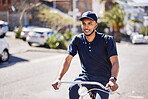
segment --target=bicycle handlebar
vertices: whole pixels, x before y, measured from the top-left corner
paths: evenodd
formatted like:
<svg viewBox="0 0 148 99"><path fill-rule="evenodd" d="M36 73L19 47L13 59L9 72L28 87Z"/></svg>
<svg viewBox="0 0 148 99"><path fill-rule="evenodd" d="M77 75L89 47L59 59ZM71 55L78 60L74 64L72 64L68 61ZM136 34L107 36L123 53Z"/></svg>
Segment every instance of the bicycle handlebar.
<svg viewBox="0 0 148 99"><path fill-rule="evenodd" d="M72 84L79 84L77 85L82 84L95 85L97 85L106 90L110 91L109 88L104 87L104 85L102 85L102 84L98 82L84 81L61 81L60 83L59 81L58 88L59 88L62 83L66 83L69 84L67 83Z"/></svg>
<svg viewBox="0 0 148 99"><path fill-rule="evenodd" d="M66 84L78 84L80 87L82 87L82 84L87 84L87 85L97 85L100 86L102 89L98 89L98 88L92 88L92 89L88 90L88 92L93 90L99 90L106 93L110 93L111 94L117 93L119 95L121 94L115 91L112 91L110 87L107 88L103 85L101 83L98 82L91 82L91 81L62 81L58 83L57 87L59 88L62 83L66 83ZM102 89L104 89L103 91ZM105 90L107 90L105 91ZM83 96L83 95L82 96Z"/></svg>

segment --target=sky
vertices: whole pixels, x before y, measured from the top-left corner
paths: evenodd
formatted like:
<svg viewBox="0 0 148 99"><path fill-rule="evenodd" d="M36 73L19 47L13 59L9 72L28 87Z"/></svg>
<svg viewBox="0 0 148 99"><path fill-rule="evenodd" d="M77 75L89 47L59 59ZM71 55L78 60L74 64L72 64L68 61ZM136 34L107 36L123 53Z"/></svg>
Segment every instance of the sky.
<svg viewBox="0 0 148 99"><path fill-rule="evenodd" d="M132 0L135 1L137 3L148 3L148 0Z"/></svg>

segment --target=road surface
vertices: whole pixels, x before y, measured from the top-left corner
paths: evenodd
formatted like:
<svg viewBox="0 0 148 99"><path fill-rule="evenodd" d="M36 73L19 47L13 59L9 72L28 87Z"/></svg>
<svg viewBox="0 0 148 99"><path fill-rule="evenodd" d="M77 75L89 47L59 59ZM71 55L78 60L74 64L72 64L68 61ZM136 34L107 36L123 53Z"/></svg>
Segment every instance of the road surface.
<svg viewBox="0 0 148 99"><path fill-rule="evenodd" d="M56 78L61 65L63 64L65 56L66 56L66 51L62 50L57 50L49 49L41 47L30 47L25 41L19 40L15 40L15 39L8 36L8 37L5 38L9 44L10 46L10 52L11 56L9 61L6 63L0 64L0 99L68 99L68 89L69 85L62 85L60 89L61 90L56 91L52 88L51 84ZM120 95L115 94L110 96L110 99L148 99L148 72L147 74L148 68L148 45L143 44L139 45L133 45L127 42L122 42L119 44L117 44L117 47L119 55L120 69L118 79L119 88L118 91ZM75 77L77 77L81 70L80 64L78 56L75 56L71 64L71 66L67 73L62 80L66 81L70 81L74 80Z"/></svg>

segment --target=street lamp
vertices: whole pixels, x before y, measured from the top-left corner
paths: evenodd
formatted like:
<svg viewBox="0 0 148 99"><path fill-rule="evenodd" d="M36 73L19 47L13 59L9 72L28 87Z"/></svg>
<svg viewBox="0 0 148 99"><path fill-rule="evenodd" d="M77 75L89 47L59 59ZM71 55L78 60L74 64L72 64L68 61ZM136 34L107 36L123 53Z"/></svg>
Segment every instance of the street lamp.
<svg viewBox="0 0 148 99"><path fill-rule="evenodd" d="M72 29L73 33L76 33L77 32L76 23L77 16L80 16L81 13L80 13L78 8L76 8L76 1L78 0L73 0L73 12L70 11L69 14L73 16L74 21L73 22L73 28Z"/></svg>

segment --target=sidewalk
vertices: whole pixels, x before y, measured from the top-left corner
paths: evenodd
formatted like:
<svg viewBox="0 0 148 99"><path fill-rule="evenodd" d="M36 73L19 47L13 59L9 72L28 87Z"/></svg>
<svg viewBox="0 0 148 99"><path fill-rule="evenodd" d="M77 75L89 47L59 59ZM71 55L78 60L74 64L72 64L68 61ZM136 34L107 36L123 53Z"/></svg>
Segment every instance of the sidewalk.
<svg viewBox="0 0 148 99"><path fill-rule="evenodd" d="M55 52L60 53L66 53L66 50L56 49L52 49L41 47L33 47L29 46L29 44L27 42L20 39L15 39L15 35L14 32L7 32L6 37L5 38L9 45L10 50L9 48L10 54L12 54L23 53L29 51L33 51L48 52L54 52L57 53Z"/></svg>

